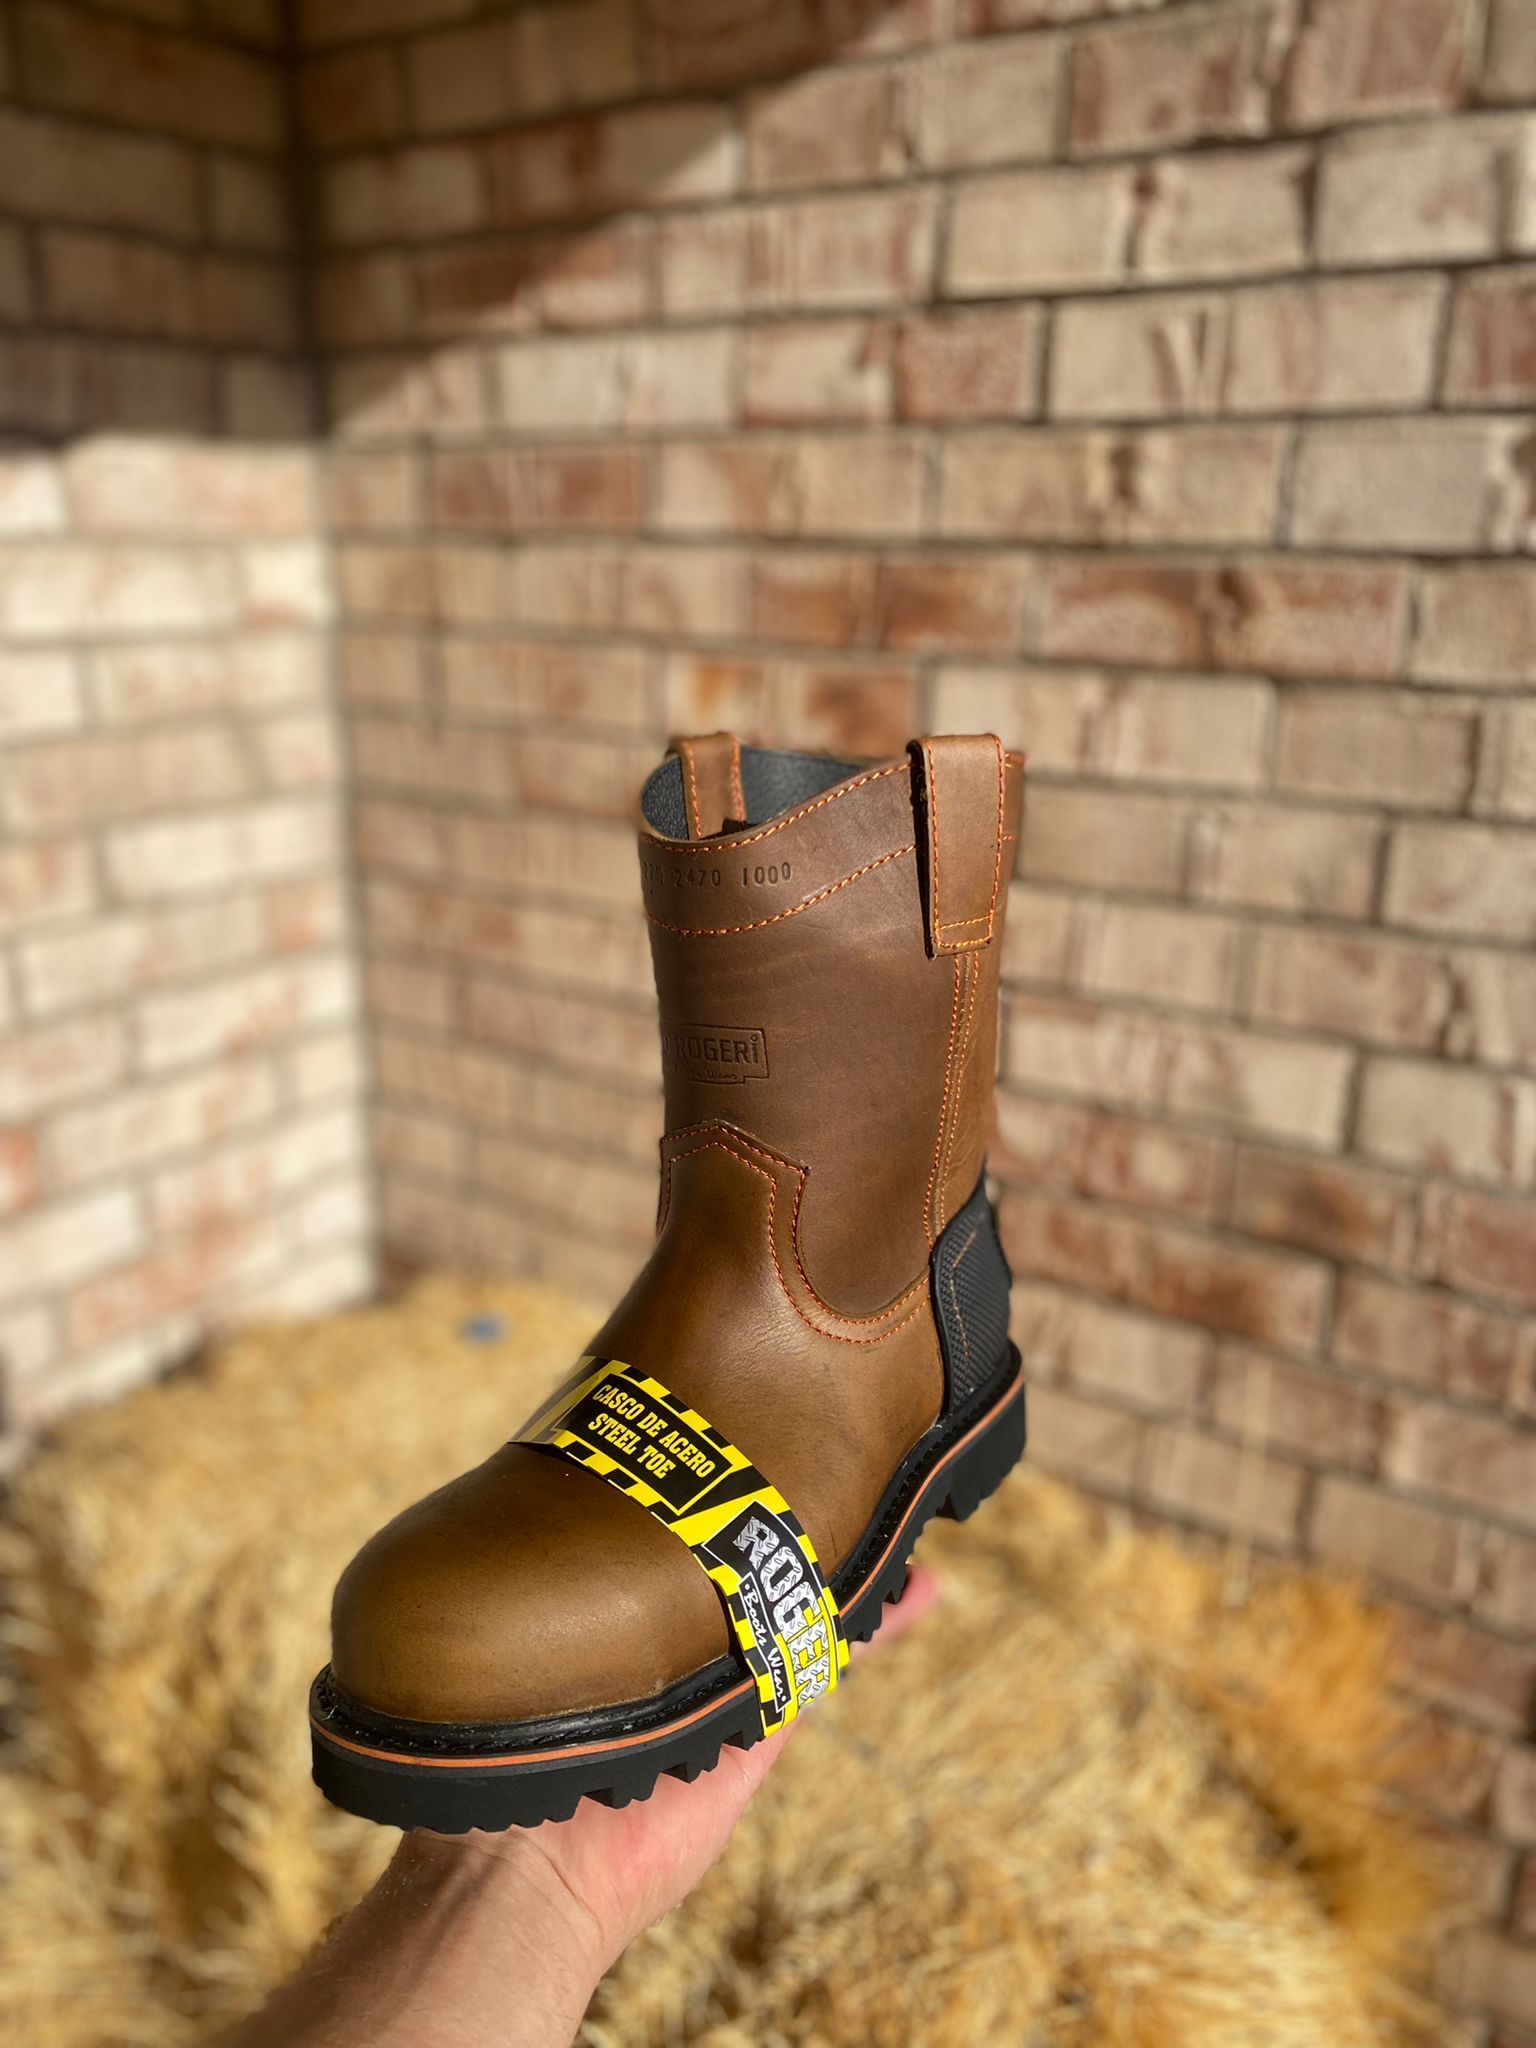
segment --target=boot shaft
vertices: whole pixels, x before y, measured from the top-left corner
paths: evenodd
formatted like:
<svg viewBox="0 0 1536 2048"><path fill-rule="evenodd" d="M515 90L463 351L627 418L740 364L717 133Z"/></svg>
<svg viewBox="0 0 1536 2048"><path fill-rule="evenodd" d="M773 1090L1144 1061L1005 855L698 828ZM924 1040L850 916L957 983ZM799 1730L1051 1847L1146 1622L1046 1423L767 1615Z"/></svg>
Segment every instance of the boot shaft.
<svg viewBox="0 0 1536 2048"><path fill-rule="evenodd" d="M886 1308L925 1268L935 1239L977 1185L990 1124L1005 894L1022 803L1023 762L988 735L915 740L904 759L868 766L742 746L727 734L679 741L644 790L640 866L660 1003L668 1160L696 1127L723 1122L804 1170L794 1225L802 1279L824 1303L852 1318Z"/></svg>
<svg viewBox="0 0 1536 2048"><path fill-rule="evenodd" d="M1015 1459L1023 1438L1019 1359L1008 1340L1009 1276L980 1177L990 1115L1003 913L1023 768L988 736L915 741L905 758L864 767L742 748L724 735L682 743L645 790L642 865L661 1003L667 1103L657 1235L642 1269L575 1366L566 1393L587 1383L595 1359L646 1385L695 1442L737 1447L780 1508L789 1503L858 1635L897 1588L915 1532L932 1512L967 1513ZM474 1724L519 1724L489 1771L546 1771L552 1717L575 1717L557 1783L612 1795L663 1740L682 1761L721 1685L730 1704L742 1638L681 1529L644 1512L658 1464L628 1469L594 1438L580 1471L536 1431L416 1505L366 1546L337 1589L333 1668L317 1689L317 1772L347 1797L378 1764L377 1816L462 1827L479 1811L459 1793L401 1806L397 1768L470 1784L484 1756ZM521 1809L541 1818L570 1810L534 1788Z"/></svg>

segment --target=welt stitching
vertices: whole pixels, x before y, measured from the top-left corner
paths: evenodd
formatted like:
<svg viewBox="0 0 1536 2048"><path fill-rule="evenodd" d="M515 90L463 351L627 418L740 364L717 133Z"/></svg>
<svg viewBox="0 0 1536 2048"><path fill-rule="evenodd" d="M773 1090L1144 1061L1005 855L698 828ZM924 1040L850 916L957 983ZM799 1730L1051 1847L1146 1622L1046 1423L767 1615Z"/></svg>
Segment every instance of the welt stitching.
<svg viewBox="0 0 1536 2048"><path fill-rule="evenodd" d="M794 824L812 812L852 794L866 784L890 775L908 772L904 762L871 770L763 827L753 834L742 837L731 836L725 850L729 851L758 842ZM713 842L700 840L682 842L662 841L669 848L693 850L706 846L713 848Z"/></svg>
<svg viewBox="0 0 1536 2048"><path fill-rule="evenodd" d="M931 1247L936 1235L932 1225L932 1200L948 1110L952 1064L954 1055L955 1030L960 998L961 962L957 959L952 962L953 987L942 1096L933 1156L925 1192L924 1217L925 1234Z"/></svg>
<svg viewBox="0 0 1536 2048"><path fill-rule="evenodd" d="M723 1137L714 1137L669 1157L667 1170L668 1204L670 1200L671 1167L678 1161L708 1149L719 1149L767 1182L769 1190L767 1229L770 1256L783 1293L791 1308L809 1328L833 1341L862 1346L869 1346L883 1343L916 1317L920 1310L920 1303L887 1329L869 1337L857 1337L826 1329L809 1317L796 1300L789 1286L777 1253L775 1226L777 1184L774 1175L743 1156L737 1148Z"/></svg>
<svg viewBox="0 0 1536 2048"><path fill-rule="evenodd" d="M665 921L647 910L646 915L649 922L664 930L686 937L706 937L732 935L759 929L800 913L860 879L868 873L915 851L915 844L908 843L861 866L839 880L808 896L799 903L760 919L724 927L688 927Z"/></svg>

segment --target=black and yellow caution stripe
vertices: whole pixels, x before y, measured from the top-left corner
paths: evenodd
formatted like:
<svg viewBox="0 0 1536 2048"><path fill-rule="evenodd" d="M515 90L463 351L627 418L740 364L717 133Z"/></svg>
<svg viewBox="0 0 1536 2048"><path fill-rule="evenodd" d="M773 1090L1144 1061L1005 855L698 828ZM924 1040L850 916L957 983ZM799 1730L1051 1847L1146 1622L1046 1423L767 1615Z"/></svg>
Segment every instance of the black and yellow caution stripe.
<svg viewBox="0 0 1536 2048"><path fill-rule="evenodd" d="M577 1381L532 1418L519 1440L545 1446L596 1474L643 1506L689 1549L716 1585L757 1688L764 1732L771 1734L836 1685L850 1658L835 1598L821 1570L814 1546L782 1495L744 1453L657 1380L620 1361L584 1356Z"/></svg>

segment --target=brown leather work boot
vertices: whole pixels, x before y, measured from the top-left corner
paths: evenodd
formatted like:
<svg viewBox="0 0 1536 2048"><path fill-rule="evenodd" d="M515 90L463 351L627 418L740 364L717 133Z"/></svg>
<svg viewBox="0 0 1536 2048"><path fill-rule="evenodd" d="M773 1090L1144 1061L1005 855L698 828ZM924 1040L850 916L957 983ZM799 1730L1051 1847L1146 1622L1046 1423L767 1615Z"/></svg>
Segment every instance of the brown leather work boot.
<svg viewBox="0 0 1536 2048"><path fill-rule="evenodd" d="M660 1002L666 1092L658 1235L648 1262L555 1399L485 1463L402 1514L369 1542L343 1575L334 1600L332 1661L312 1690L315 1778L334 1802L392 1825L493 1829L568 1815L583 1794L621 1804L779 1726L840 1680L850 1639L873 1635L930 1515L967 1515L1001 1480L1024 1448L1021 1366L1007 1335L1009 1278L981 1177L991 1117L1003 914L1022 800L1023 762L989 735L919 739L904 758L866 766L750 747L720 734L678 742L644 789L640 857Z"/></svg>

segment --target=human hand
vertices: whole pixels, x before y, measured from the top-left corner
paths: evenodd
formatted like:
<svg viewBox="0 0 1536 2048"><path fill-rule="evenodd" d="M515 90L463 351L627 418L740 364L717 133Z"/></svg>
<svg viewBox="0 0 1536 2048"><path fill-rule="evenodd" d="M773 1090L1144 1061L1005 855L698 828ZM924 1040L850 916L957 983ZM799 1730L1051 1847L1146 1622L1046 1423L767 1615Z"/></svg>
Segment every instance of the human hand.
<svg viewBox="0 0 1536 2048"><path fill-rule="evenodd" d="M690 1784L664 1776L647 1799L616 1809L583 1799L571 1819L504 1834L433 1839L476 1845L470 1853L489 1853L524 1871L534 1884L553 1878L584 1918L595 1962L594 1983L633 1939L687 1896L719 1857L750 1800L781 1755L799 1723L745 1750L723 1747L717 1764ZM900 1600L888 1608L872 1649L897 1639L931 1609L939 1595L938 1581L929 1569L914 1565ZM856 1646L861 1661L867 1648Z"/></svg>
<svg viewBox="0 0 1536 2048"><path fill-rule="evenodd" d="M794 1734L791 1728L744 1751L725 1747L716 1766L691 1784L663 1777L649 1798L617 1811L585 1799L568 1821L500 1834L406 1834L387 1872L298 1974L224 2041L224 2048L569 2048L597 1982L632 1939L689 1893L720 1855L747 1804ZM912 1626L938 1598L937 1580L921 1567L913 1569L903 1596L886 1614L878 1642L890 1641Z"/></svg>

